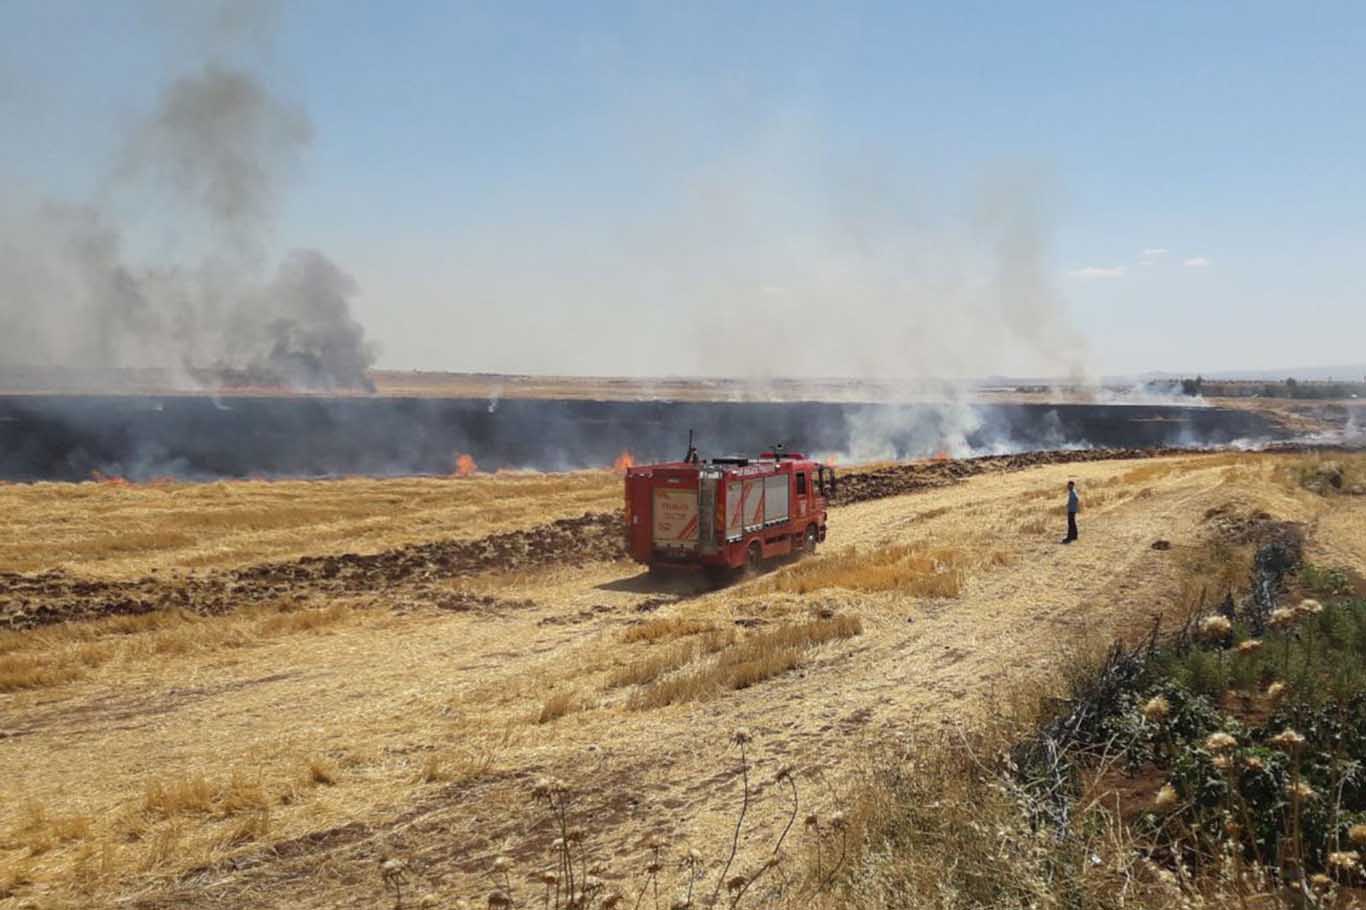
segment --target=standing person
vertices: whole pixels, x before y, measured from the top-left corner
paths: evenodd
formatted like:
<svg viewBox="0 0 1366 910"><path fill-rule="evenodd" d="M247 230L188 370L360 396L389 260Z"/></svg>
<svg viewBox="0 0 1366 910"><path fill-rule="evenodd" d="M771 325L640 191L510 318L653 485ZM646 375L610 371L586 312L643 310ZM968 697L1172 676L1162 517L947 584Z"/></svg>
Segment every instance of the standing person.
<svg viewBox="0 0 1366 910"><path fill-rule="evenodd" d="M1070 543L1078 539L1078 532L1076 518L1079 507L1079 497L1076 491L1074 481L1069 480L1067 485L1068 493L1067 513L1068 521L1067 535L1061 543Z"/></svg>

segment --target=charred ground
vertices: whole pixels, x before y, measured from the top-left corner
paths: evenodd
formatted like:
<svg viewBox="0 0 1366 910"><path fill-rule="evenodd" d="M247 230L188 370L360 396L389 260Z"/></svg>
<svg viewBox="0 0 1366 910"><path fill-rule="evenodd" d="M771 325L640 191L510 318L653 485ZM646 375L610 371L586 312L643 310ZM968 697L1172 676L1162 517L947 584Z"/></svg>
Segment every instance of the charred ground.
<svg viewBox="0 0 1366 910"><path fill-rule="evenodd" d="M89 396L37 395L0 397L0 480L87 480L93 472L139 480L161 477L194 479L450 473L459 453L468 453L482 469L566 470L607 466L628 449L642 463L680 458L691 428L707 453L758 452L780 442L817 454L896 459L1067 448L1142 448L1231 444L1239 440L1265 442L1289 438L1291 433L1265 412L1226 408L1073 404L847 404L820 402L668 402L267 396Z"/></svg>

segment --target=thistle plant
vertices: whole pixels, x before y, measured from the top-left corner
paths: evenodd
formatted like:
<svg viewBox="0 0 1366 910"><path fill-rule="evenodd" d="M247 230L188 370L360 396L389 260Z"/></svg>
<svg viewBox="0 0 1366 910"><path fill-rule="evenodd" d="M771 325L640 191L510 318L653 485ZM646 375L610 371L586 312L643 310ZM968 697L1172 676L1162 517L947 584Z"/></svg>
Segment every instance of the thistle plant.
<svg viewBox="0 0 1366 910"><path fill-rule="evenodd" d="M746 751L746 747L751 740L749 730L742 728L733 733L732 742L740 749L740 768L743 787L742 804L735 826L730 853L713 892L711 902L714 906L723 886L727 881L727 877L738 849L738 843L744 819L750 804L749 768Z"/></svg>
<svg viewBox="0 0 1366 910"><path fill-rule="evenodd" d="M1225 779L1225 833L1228 837L1233 868L1235 885L1241 906L1247 907L1246 897L1249 890L1243 859L1245 849L1250 851L1256 862L1260 860L1251 812L1239 785L1239 767L1248 770L1261 770L1262 762L1254 757L1246 757L1239 761L1237 755L1225 752L1218 755L1214 763ZM1244 835L1248 839L1244 845Z"/></svg>
<svg viewBox="0 0 1366 910"><path fill-rule="evenodd" d="M382 854L379 863L379 870L383 884L388 889L393 890L395 897L395 910L402 910L402 887L407 878L408 865L406 861L400 858Z"/></svg>
<svg viewBox="0 0 1366 910"><path fill-rule="evenodd" d="M1142 706L1141 713L1146 721L1157 726L1159 733L1159 741L1163 755L1169 759L1173 752L1173 747L1170 728L1168 723L1171 713L1171 705L1166 697L1160 694L1151 698Z"/></svg>
<svg viewBox="0 0 1366 910"><path fill-rule="evenodd" d="M551 849L556 861L556 871L541 874L541 881L545 889L546 905L557 908L575 905L586 906L586 900L593 896L585 891L589 874L587 858L584 848L585 834L582 828L570 825L570 790L564 782L555 777L541 777L534 782L531 791L533 800L545 803L551 811L552 819L559 836L552 841ZM553 904L550 896L553 889Z"/></svg>
<svg viewBox="0 0 1366 910"><path fill-rule="evenodd" d="M1300 754L1306 738L1292 729L1288 728L1269 740L1270 744L1288 753L1290 757L1290 780L1285 787L1290 809L1286 818L1287 838L1291 852L1290 869L1287 878L1301 879L1303 872L1302 813L1303 803L1317 796L1311 786L1301 780L1300 767ZM1281 867L1286 871L1287 863L1282 850Z"/></svg>
<svg viewBox="0 0 1366 910"><path fill-rule="evenodd" d="M1295 609L1298 614L1302 616L1313 616L1321 614L1323 610L1323 606L1318 600L1312 599L1305 599L1300 602Z"/></svg>
<svg viewBox="0 0 1366 910"><path fill-rule="evenodd" d="M704 870L703 859L700 853L694 849L690 849L684 857L682 862L687 882L687 894L673 905L678 910L684 910L692 907L693 892L696 884L702 876Z"/></svg>
<svg viewBox="0 0 1366 910"><path fill-rule="evenodd" d="M1200 621L1197 630L1199 637L1210 644L1219 644L1227 642L1232 633L1232 623L1222 615L1215 614L1206 617Z"/></svg>
<svg viewBox="0 0 1366 910"><path fill-rule="evenodd" d="M1217 656L1220 685L1227 680L1225 661L1227 647L1233 637L1233 627L1231 621L1223 615L1213 614L1202 619L1197 626L1197 636L1211 646L1217 649Z"/></svg>
<svg viewBox="0 0 1366 910"><path fill-rule="evenodd" d="M639 908L645 893L653 884L654 894L654 903L657 909L659 903L658 884L659 874L663 868L662 859L662 852L664 848L664 841L656 835L651 835L647 840L646 845L650 853L645 867L646 877L637 896L634 907Z"/></svg>
<svg viewBox="0 0 1366 910"><path fill-rule="evenodd" d="M1290 640L1289 632L1299 618L1299 614L1293 609L1286 607L1279 607L1272 611L1268 619L1268 626L1282 634L1282 676L1288 675Z"/></svg>
<svg viewBox="0 0 1366 910"><path fill-rule="evenodd" d="M510 883L511 862L508 857L500 855L495 858L491 866L491 875L496 885L501 887L505 892L511 894L513 890Z"/></svg>
<svg viewBox="0 0 1366 910"><path fill-rule="evenodd" d="M1162 695L1156 695L1147 701L1142 708L1142 713L1146 720L1152 723L1159 724L1165 723L1170 714L1170 702Z"/></svg>
<svg viewBox="0 0 1366 910"><path fill-rule="evenodd" d="M1179 795L1177 790L1169 781L1159 789L1154 798L1154 809L1165 814L1175 809L1179 801Z"/></svg>
<svg viewBox="0 0 1366 910"><path fill-rule="evenodd" d="M1361 859L1356 851L1336 851L1328 854L1326 860L1327 867L1332 871L1332 875L1340 882L1350 882L1361 873Z"/></svg>
<svg viewBox="0 0 1366 910"><path fill-rule="evenodd" d="M1310 621L1306 622L1307 636L1304 668L1307 674L1312 671L1318 625L1317 621L1312 621L1323 612L1323 606L1319 601L1312 599L1303 599L1295 609L1295 613L1299 617Z"/></svg>
<svg viewBox="0 0 1366 910"><path fill-rule="evenodd" d="M739 888L732 891L732 908L737 907L747 891L756 884L763 875L778 865L782 856L782 847L795 822L799 809L799 795L794 770L790 765L784 765L779 768L774 777L774 783L778 785L786 784L790 790L792 805L788 820L772 851L766 861L755 874L747 878Z"/></svg>
<svg viewBox="0 0 1366 910"><path fill-rule="evenodd" d="M667 859L669 844L663 836L653 832L644 840L645 855L634 902L602 881L603 867L590 863L586 850L587 834L572 816L570 787L554 777L537 778L530 789L533 800L548 807L556 833L550 847L556 866L531 879L541 893L539 903L547 910L639 910L650 895L654 910L661 908L661 881L667 868L676 867L681 873L684 892L668 904L679 910L694 908L694 894L706 877L706 865L703 855L693 848L681 852L676 864ZM790 765L779 765L770 783L786 792L791 804L784 809L786 819L781 832L761 865L751 873L733 872L745 823L755 804L756 794L752 778L751 735L747 729L739 729L728 740L740 751L741 800L727 856L707 906L715 906L724 890L730 910L737 908L767 873L784 863L783 847L799 815L800 798L795 769ZM513 895L512 860L499 856L492 862L489 875L495 887L489 901L508 899L508 907L525 905Z"/></svg>

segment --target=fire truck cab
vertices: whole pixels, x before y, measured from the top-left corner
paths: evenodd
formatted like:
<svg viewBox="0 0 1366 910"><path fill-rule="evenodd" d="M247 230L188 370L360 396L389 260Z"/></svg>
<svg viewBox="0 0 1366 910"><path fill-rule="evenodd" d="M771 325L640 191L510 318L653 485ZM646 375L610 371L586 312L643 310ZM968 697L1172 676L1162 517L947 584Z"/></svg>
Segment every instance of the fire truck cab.
<svg viewBox="0 0 1366 910"><path fill-rule="evenodd" d="M624 478L628 547L631 557L655 570L670 567L705 569L715 573L746 566L757 568L764 560L800 551L813 552L826 537L828 500L835 493L834 469L804 456L777 448L754 457L726 457L700 461L691 449L686 461L631 467Z"/></svg>

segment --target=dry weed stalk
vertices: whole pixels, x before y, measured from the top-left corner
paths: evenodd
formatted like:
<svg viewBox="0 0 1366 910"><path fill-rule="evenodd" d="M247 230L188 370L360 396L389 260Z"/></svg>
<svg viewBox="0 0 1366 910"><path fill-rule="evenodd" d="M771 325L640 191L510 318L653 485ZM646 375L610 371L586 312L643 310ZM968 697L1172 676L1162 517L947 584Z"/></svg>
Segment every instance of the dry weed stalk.
<svg viewBox="0 0 1366 910"><path fill-rule="evenodd" d="M391 856L386 853L381 855L379 861L379 872L385 888L393 890L395 897L395 910L402 910L402 887L407 878L408 866L407 862L400 858Z"/></svg>
<svg viewBox="0 0 1366 910"><path fill-rule="evenodd" d="M544 777L532 784L532 800L548 808L555 836L550 845L554 866L531 879L540 899L530 898L525 904L538 903L546 910L624 910L625 900L620 892L608 888L601 878L605 871L590 861L585 828L575 820L571 788L558 778ZM785 789L791 800L781 832L759 867L749 874L733 874L744 826L755 805L756 794L752 781L753 764L749 752L751 737L748 731L740 728L729 740L741 752L737 770L741 780L740 805L724 859L706 905L715 907L724 890L728 907L735 910L769 871L779 868L786 859L782 849L799 816L800 796L794 768L785 764L777 769L772 782ZM696 849L683 850L676 862L666 862L667 843L653 834L645 842L646 852L631 910L639 910L649 894L655 910L661 908L661 885L664 871L672 867L682 875L675 884L683 890L670 904L677 908L694 908L694 896L706 877L706 861ZM497 894L498 906L519 906L506 858L500 857L493 861L490 877L496 890L489 897L491 907Z"/></svg>
<svg viewBox="0 0 1366 910"><path fill-rule="evenodd" d="M731 738L740 750L740 768L743 786L741 807L737 817L729 855L717 882L711 902L714 906L723 883L727 883L727 875L733 863L738 847L739 839L744 819L750 804L749 767L745 748L750 741L750 735L747 729L741 728Z"/></svg>

